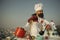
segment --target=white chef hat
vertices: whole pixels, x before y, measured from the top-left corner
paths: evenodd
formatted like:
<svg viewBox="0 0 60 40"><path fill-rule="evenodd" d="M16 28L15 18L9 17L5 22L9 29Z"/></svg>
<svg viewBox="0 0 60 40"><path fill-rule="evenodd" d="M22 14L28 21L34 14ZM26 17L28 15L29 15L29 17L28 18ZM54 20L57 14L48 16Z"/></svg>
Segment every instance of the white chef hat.
<svg viewBox="0 0 60 40"><path fill-rule="evenodd" d="M37 3L39 4L35 4L34 10L36 11L41 10L43 10L43 4L41 3Z"/></svg>

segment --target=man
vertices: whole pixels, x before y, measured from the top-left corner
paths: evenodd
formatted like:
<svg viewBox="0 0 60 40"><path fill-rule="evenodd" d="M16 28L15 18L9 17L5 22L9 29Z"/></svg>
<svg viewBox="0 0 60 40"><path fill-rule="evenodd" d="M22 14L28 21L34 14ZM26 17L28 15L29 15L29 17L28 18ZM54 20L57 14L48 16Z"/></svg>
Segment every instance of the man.
<svg viewBox="0 0 60 40"><path fill-rule="evenodd" d="M39 24L43 25L42 27L43 27L42 31L40 30L42 32L42 34L44 34L44 32L46 25L48 25L49 23L48 21L44 19L44 14L43 14L43 6L42 3L35 4L35 7L34 7L35 13L34 14L33 13L31 19L35 20L34 22L38 22ZM29 25L29 22L26 24L26 26ZM36 20L35 17L39 18ZM36 28L37 32L38 30L37 30L38 28ZM36 27L38 27L37 25ZM30 18L29 18L30 19ZM35 30L35 29L34 29ZM42 31L43 31L43 32ZM33 34L34 34L34 33Z"/></svg>
<svg viewBox="0 0 60 40"><path fill-rule="evenodd" d="M39 35L43 35L44 33L44 36L48 36L50 34L46 34L51 31L49 30L48 32L47 29L51 29L50 24L46 19L44 19L43 7L43 4L41 3L37 4L36 3L34 10L35 8L35 13L38 18L38 21L41 25L42 23L42 31L41 28L39 33L41 34ZM44 32L45 30L45 34ZM40 25L40 27L41 27L41 26Z"/></svg>

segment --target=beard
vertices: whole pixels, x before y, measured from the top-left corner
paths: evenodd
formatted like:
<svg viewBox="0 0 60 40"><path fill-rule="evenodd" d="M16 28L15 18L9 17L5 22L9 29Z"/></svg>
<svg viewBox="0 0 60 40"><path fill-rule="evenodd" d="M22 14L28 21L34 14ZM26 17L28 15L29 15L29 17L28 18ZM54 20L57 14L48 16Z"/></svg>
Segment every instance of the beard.
<svg viewBox="0 0 60 40"><path fill-rule="evenodd" d="M37 15L41 18L44 18L44 14L42 13Z"/></svg>

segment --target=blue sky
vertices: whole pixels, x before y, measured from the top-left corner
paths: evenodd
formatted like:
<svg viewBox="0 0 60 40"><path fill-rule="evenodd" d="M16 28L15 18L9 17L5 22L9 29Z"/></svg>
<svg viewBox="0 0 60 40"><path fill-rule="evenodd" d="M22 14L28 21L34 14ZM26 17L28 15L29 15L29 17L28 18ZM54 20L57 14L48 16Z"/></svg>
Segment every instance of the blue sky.
<svg viewBox="0 0 60 40"><path fill-rule="evenodd" d="M24 26L26 23L29 17L35 12L34 9L34 5L37 3L43 3L44 7L43 6L44 14L45 20L46 18L49 22L52 18L52 21L53 19L56 25L60 25L60 0L0 0L0 6L1 4L0 8L0 12L1 10L0 15L0 25L1 23L0 28L2 25L6 27L10 26L13 27L20 26Z"/></svg>

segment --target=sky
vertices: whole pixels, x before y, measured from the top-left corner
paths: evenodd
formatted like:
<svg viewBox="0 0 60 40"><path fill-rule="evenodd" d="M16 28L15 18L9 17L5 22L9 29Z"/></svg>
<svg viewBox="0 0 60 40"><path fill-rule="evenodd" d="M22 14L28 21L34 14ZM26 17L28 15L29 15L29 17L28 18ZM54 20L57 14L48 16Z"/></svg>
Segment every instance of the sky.
<svg viewBox="0 0 60 40"><path fill-rule="evenodd" d="M29 17L35 12L34 7L35 4L38 3L42 3L43 5L44 18L49 21L54 20L54 21L56 25L60 25L60 0L0 0L0 27L11 27L9 28L14 27L21 26L22 27L26 24Z"/></svg>

